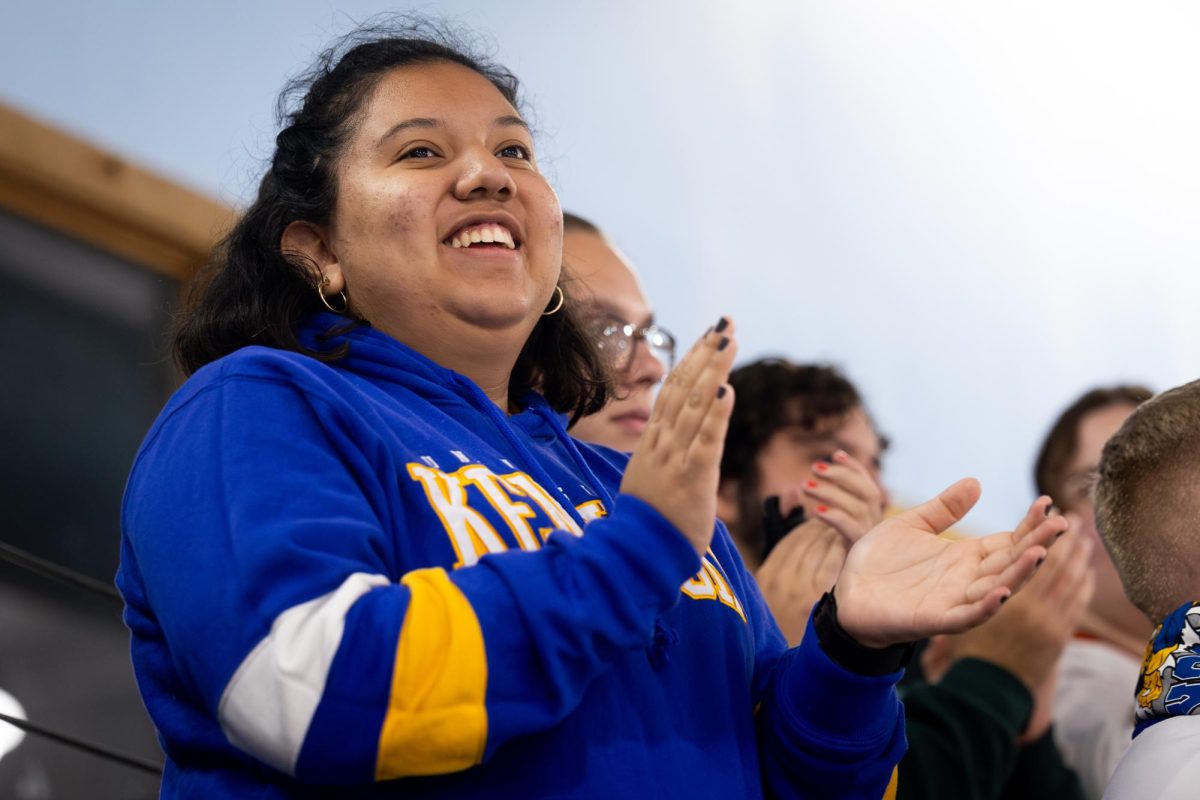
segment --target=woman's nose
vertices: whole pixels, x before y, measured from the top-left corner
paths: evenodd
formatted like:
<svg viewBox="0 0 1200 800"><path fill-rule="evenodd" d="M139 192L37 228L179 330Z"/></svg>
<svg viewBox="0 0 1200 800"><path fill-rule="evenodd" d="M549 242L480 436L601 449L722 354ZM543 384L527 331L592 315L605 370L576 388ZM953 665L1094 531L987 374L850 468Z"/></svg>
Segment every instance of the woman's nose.
<svg viewBox="0 0 1200 800"><path fill-rule="evenodd" d="M626 369L625 379L632 385L643 384L655 384L662 380L666 372L666 367L663 363L652 351L645 341L640 339L634 339L630 361Z"/></svg>
<svg viewBox="0 0 1200 800"><path fill-rule="evenodd" d="M460 172L455 183L454 194L461 200L476 198L489 198L507 199L515 194L516 187L509 170L498 157L478 147L459 156Z"/></svg>

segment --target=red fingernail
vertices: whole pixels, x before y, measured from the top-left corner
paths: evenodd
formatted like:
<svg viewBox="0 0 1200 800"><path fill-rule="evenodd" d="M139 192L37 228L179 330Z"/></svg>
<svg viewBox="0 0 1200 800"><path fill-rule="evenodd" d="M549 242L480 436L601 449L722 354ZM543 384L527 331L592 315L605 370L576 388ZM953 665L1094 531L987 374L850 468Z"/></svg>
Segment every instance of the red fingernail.
<svg viewBox="0 0 1200 800"><path fill-rule="evenodd" d="M828 513L829 509L826 505L817 505L815 511L820 514Z"/></svg>
<svg viewBox="0 0 1200 800"><path fill-rule="evenodd" d="M827 471L829 467L827 463L819 461L814 464L814 469L818 472L823 473Z"/></svg>
<svg viewBox="0 0 1200 800"><path fill-rule="evenodd" d="M814 489L818 488L818 483L814 480L808 480L805 484L808 489Z"/></svg>

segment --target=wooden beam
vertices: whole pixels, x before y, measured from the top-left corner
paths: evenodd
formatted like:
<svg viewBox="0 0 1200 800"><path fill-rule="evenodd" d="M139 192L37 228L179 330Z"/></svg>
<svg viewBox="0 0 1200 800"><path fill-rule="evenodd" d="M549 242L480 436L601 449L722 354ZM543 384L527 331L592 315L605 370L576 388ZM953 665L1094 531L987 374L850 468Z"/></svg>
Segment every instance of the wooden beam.
<svg viewBox="0 0 1200 800"><path fill-rule="evenodd" d="M163 178L124 159L0 104L0 208L88 243L100 249L183 282L207 259L209 252L236 217L233 209Z"/></svg>

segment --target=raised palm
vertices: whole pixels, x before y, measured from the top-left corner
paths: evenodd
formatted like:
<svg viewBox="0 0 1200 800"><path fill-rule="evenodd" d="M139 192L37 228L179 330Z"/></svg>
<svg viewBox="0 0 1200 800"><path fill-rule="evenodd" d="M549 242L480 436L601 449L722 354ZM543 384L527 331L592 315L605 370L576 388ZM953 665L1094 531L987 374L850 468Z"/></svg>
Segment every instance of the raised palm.
<svg viewBox="0 0 1200 800"><path fill-rule="evenodd" d="M878 647L925 638L940 633L957 633L978 625L996 612L1002 602L1025 582L1045 554L1045 549L1068 526L1062 516L1045 517L1042 503L1035 502L1015 530L996 533L986 537L951 540L937 536L961 519L974 505L981 493L978 481L968 478L957 482L930 501L880 523L851 548L835 587L839 624L861 644Z"/></svg>

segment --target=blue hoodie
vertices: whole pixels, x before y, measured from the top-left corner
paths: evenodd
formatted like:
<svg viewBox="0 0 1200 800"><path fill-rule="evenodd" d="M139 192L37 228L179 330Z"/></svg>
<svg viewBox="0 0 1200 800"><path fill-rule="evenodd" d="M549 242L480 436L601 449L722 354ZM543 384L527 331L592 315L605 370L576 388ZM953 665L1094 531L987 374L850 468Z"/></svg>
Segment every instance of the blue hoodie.
<svg viewBox="0 0 1200 800"><path fill-rule="evenodd" d="M170 399L139 450L124 497L122 559L117 581L124 598L137 680L166 752L163 798L426 797L763 797L764 782L775 797L879 797L904 749L903 722L893 686L899 674L872 678L850 673L824 656L812 631L790 652L721 524L704 558L651 505L617 492L626 456L572 440L542 397L531 393L521 414L505 416L475 384L376 331L362 327L321 346L348 342L348 356L330 364L287 351L249 346L201 369ZM339 318L321 314L303 333L309 346Z"/></svg>

